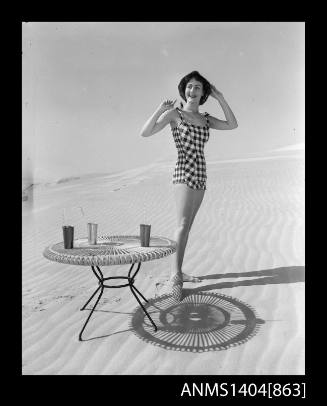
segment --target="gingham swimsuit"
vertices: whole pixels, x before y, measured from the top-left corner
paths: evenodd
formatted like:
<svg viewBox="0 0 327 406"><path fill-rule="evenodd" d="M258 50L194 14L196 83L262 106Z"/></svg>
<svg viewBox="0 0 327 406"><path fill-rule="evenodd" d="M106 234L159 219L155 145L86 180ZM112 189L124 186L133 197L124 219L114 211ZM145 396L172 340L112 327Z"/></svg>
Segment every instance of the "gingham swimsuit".
<svg viewBox="0 0 327 406"><path fill-rule="evenodd" d="M199 189L206 190L206 181L207 177L206 172L206 165L204 153L204 144L209 140L209 126L208 113L204 113L206 120L206 126L197 126L186 122L180 110L176 108L180 116L181 120L180 124L176 127L172 129L173 136L176 146L178 154L178 157L173 175L173 183L186 183L191 188L197 190Z"/></svg>

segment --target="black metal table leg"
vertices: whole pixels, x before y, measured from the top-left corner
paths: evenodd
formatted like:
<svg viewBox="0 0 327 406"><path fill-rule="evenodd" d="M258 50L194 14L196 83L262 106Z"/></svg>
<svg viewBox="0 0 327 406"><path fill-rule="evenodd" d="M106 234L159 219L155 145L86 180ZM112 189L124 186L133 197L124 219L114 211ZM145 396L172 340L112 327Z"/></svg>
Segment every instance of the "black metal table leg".
<svg viewBox="0 0 327 406"><path fill-rule="evenodd" d="M85 304L80 310L85 310L86 306L87 306L98 291L100 288L101 290L101 284L95 291Z"/></svg>
<svg viewBox="0 0 327 406"><path fill-rule="evenodd" d="M145 308L142 304L141 302L135 293L134 290L136 290L146 302L148 302L144 297L135 287L136 286L130 285L130 287L131 291L138 302L142 308L144 312L151 322L154 327L155 332L157 331L157 327L156 325Z"/></svg>
<svg viewBox="0 0 327 406"><path fill-rule="evenodd" d="M137 294L146 302L149 302L134 285L135 276L139 272L141 265L140 261L136 270L132 276L132 270L135 264L132 264L130 268L127 276L104 277L99 267L96 266L97 272L94 266L91 266L93 272L97 279L100 286L96 289L88 300L80 310L85 310L86 307L97 293L100 289L100 293L84 324L82 329L79 334L79 340L82 341L82 335L95 309L99 302L105 288L116 288L125 287L129 286L131 291L139 304L142 308L144 312L151 322L154 327L155 331L157 331L157 327L149 314L141 302ZM108 285L103 282L114 279L126 279L127 283L119 285Z"/></svg>
<svg viewBox="0 0 327 406"><path fill-rule="evenodd" d="M84 324L82 329L79 334L79 341L82 341L82 334L94 311L103 293L104 287L102 286L100 286L95 293L99 290L100 287L101 291L96 301L96 302L88 316ZM92 298L93 298L94 294L93 294L91 298L88 302L89 303Z"/></svg>

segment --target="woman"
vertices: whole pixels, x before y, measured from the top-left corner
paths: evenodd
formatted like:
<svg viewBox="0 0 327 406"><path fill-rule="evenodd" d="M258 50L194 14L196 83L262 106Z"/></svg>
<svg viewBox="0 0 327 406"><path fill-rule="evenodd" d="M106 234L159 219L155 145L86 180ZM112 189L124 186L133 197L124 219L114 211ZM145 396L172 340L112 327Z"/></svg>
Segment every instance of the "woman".
<svg viewBox="0 0 327 406"><path fill-rule="evenodd" d="M195 217L203 199L206 188L206 166L204 154L204 144L209 140L209 129L226 130L234 129L238 126L235 116L221 93L202 76L196 70L182 78L178 86L179 94L185 102L185 106L181 103L181 109L173 107L176 101L168 100L163 101L145 124L141 131L141 136L148 137L162 130L166 125L170 124L178 154L178 158L173 176L174 191L177 210L177 228L174 235L174 239L177 243L170 281L172 289L172 295L179 302L182 297L183 282L196 282L200 280L182 272L182 265L187 241ZM225 115L226 120L220 120L206 113L201 114L198 106L204 104L209 95L218 101Z"/></svg>

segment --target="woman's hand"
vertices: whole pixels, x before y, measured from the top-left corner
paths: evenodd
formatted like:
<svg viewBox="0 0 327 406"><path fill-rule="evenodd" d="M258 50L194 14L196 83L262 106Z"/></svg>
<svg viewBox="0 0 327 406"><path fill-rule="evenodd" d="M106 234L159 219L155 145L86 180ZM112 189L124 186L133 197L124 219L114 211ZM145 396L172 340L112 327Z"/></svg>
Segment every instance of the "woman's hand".
<svg viewBox="0 0 327 406"><path fill-rule="evenodd" d="M211 84L211 95L213 98L218 99L224 96L223 95L220 91L219 92L216 88L216 87Z"/></svg>
<svg viewBox="0 0 327 406"><path fill-rule="evenodd" d="M171 115L170 113L162 115L165 111L172 110L176 101L176 98L174 101L167 99L161 103L152 115L147 121L143 127L141 131L140 135L144 137L148 137L162 130L171 120Z"/></svg>
<svg viewBox="0 0 327 406"><path fill-rule="evenodd" d="M165 111L173 109L177 99L174 100L174 101L167 99L166 99L159 105L158 110L159 110L163 113Z"/></svg>

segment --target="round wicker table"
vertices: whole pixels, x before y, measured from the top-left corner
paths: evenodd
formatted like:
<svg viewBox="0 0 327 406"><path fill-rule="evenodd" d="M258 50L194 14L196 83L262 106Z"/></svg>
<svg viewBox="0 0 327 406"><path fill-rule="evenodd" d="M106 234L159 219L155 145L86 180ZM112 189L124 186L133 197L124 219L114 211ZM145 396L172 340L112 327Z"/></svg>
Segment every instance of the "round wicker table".
<svg viewBox="0 0 327 406"><path fill-rule="evenodd" d="M138 295L145 301L148 302L139 290L134 286L135 278L140 269L142 262L158 259L173 254L176 250L176 242L165 237L151 236L149 247L140 247L140 236L99 236L96 245L89 245L87 238L74 240L74 248L65 250L63 241L49 246L43 252L44 257L52 261L74 265L90 266L99 284L98 288L94 292L85 304L80 310L84 310L99 290L100 292L96 301L87 318L79 334L79 340L82 341L82 334L94 311L103 293L104 288L112 288L129 287L134 296L151 322L157 332L157 327L141 302ZM120 276L104 277L100 267L101 266L122 265L125 264L131 264L129 271L127 276ZM125 283L118 285L106 285L107 280L120 279L125 280ZM132 274L133 266L137 264L136 270Z"/></svg>

